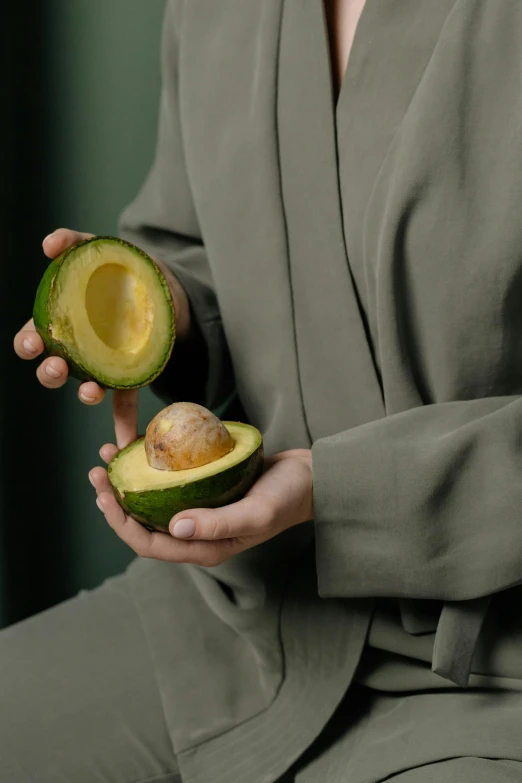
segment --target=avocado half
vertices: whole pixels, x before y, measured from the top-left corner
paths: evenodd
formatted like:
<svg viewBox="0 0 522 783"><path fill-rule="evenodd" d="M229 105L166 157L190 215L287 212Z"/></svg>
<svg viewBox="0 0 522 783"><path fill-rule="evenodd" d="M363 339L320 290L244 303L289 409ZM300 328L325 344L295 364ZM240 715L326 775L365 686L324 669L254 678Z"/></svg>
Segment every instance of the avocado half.
<svg viewBox="0 0 522 783"><path fill-rule="evenodd" d="M149 527L168 532L168 524L174 515L185 509L207 507L216 508L239 500L249 489L263 470L263 444L261 432L252 426L241 422L223 422L234 442L234 448L228 453L214 461L198 467L184 470L159 470L149 465L145 450L145 438L139 438L121 451L113 458L108 467L109 480L119 503L130 516Z"/></svg>
<svg viewBox="0 0 522 783"><path fill-rule="evenodd" d="M47 354L61 357L68 363L70 375L82 381L94 380L109 389L139 388L153 381L163 370L171 354L175 338L175 311L168 284L156 263L144 252L132 244L114 237L99 236L75 244L50 263L41 281L36 294L33 317L36 329L43 339Z"/></svg>

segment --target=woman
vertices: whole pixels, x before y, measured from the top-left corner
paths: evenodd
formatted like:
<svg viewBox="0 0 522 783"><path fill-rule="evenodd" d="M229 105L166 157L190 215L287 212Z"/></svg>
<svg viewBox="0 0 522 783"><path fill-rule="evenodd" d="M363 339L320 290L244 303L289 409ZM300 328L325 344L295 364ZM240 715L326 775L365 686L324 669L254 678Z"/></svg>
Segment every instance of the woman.
<svg viewBox="0 0 522 783"><path fill-rule="evenodd" d="M1 781L252 783L287 781L431 783L522 780L522 627L518 611L522 578L522 424L522 219L522 6L478 0L354 0L318 2L267 0L246 3L170 0L165 22L162 103L156 160L141 192L122 217L121 234L144 248L169 270L181 334L159 390L166 398L197 401L227 417L249 420L262 430L268 457L265 472L244 500L221 509L177 514L167 535L151 534L121 512L100 467L90 473L99 505L113 529L140 555L123 575L1 633L3 723L0 745ZM117 444L102 447L105 461L136 435L136 393L113 395ZM39 365L40 382L54 388L66 382L67 368L53 357ZM22 358L38 356L43 346L29 324L15 338ZM60 229L43 242L50 258L83 235ZM84 403L99 403L103 392L93 383L79 387Z"/></svg>

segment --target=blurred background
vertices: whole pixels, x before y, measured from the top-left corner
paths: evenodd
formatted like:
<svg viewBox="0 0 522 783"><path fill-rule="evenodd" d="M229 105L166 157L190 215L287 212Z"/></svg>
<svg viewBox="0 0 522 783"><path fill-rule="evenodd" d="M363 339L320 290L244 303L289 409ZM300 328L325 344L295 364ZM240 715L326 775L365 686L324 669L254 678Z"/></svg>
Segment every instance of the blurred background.
<svg viewBox="0 0 522 783"><path fill-rule="evenodd" d="M109 394L101 407L87 408L76 399L78 383L71 380L63 390L51 391L41 388L35 378L36 362L19 361L12 349L13 334L30 318L36 289L47 262L40 247L43 237L61 225L98 234L116 234L118 213L135 195L150 164L154 150L160 83L160 36L165 0L35 0L21 4L8 3L3 11L1 140L0 217L2 233L0 354L2 358L0 400L0 627L4 627L98 584L108 576L121 571L135 555L114 534L95 505L95 493L86 476L90 468L101 463L97 449L113 437ZM141 391L140 431L163 405L147 389Z"/></svg>

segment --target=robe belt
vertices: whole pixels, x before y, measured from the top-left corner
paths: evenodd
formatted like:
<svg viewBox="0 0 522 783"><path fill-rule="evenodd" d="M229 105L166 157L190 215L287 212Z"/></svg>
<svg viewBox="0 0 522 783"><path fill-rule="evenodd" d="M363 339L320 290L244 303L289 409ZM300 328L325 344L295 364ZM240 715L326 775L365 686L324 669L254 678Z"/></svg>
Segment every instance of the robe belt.
<svg viewBox="0 0 522 783"><path fill-rule="evenodd" d="M437 626L434 643L432 661L432 671L462 687L467 687L475 648L492 596L485 596L475 599L463 601L445 602L443 606Z"/></svg>

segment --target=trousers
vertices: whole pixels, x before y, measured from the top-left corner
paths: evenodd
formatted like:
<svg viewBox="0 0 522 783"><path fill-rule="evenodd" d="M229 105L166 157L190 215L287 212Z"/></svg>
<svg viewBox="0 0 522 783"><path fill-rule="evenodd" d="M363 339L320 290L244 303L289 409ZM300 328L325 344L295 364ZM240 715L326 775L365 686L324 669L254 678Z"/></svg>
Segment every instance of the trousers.
<svg viewBox="0 0 522 783"><path fill-rule="evenodd" d="M180 783L182 779L165 722L163 707L145 635L124 574L107 579L103 584L0 632L0 783ZM405 709L410 716L415 713L415 694L378 694L355 684L356 698L345 699L322 734L278 783L377 783L384 780L403 783L522 783L522 760L499 758L469 754L468 739L463 739L461 750L451 750L451 758L411 761L412 751L399 728ZM522 714L520 693L502 697L498 710L511 710L517 721ZM444 694L433 694L434 706L439 704Z"/></svg>

